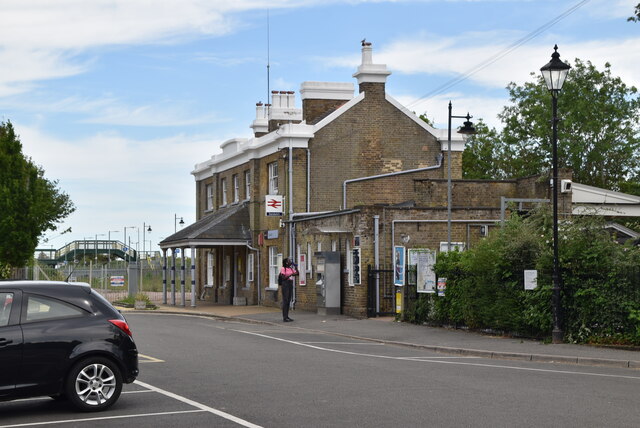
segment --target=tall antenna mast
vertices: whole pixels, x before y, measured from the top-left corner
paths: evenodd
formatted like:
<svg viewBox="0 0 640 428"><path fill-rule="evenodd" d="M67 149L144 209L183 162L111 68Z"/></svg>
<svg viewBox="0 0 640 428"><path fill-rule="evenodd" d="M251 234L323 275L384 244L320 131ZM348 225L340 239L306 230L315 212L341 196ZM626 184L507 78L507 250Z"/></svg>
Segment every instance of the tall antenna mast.
<svg viewBox="0 0 640 428"><path fill-rule="evenodd" d="M267 9L267 93L266 104L270 104L270 38L269 15L269 9Z"/></svg>

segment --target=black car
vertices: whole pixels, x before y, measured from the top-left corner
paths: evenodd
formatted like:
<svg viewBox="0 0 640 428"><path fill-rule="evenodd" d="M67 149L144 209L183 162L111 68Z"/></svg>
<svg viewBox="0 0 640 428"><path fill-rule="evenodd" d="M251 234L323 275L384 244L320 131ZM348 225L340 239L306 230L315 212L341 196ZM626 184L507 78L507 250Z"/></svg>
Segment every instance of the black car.
<svg viewBox="0 0 640 428"><path fill-rule="evenodd" d="M119 397L124 383L132 383L138 375L138 352L125 317L87 284L46 281L0 281L0 401L37 396L48 396L68 399L74 406L83 411L97 411L106 409L115 403Z"/></svg>

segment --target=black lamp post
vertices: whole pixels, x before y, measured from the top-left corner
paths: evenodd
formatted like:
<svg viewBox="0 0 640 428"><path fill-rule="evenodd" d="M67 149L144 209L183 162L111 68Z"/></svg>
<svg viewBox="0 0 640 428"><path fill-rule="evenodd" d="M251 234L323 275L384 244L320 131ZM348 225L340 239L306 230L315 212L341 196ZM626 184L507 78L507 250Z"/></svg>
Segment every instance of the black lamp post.
<svg viewBox="0 0 640 428"><path fill-rule="evenodd" d="M452 212L452 194L451 171L451 136L452 118L460 118L466 119L463 126L458 129L458 133L465 135L470 135L475 133L475 129L469 118L473 117L468 114L465 116L458 116L452 115L452 104L450 100L448 107L448 139L447 162L447 172L448 176L447 187L447 204L448 212L447 223L447 251L451 251L451 234Z"/></svg>
<svg viewBox="0 0 640 428"><path fill-rule="evenodd" d="M177 214L174 214L174 233L178 232L177 231L177 218L178 220ZM183 217L180 217L180 221L179 223L181 227L185 224Z"/></svg>
<svg viewBox="0 0 640 428"><path fill-rule="evenodd" d="M562 87L571 67L560 60L560 55L557 51L558 47L555 45L551 61L540 69L546 84L552 96L552 159L553 177L552 181L553 203L553 285L552 303L553 319L552 342L556 344L563 342L563 337L561 307L559 259L558 242L558 191L557 126L559 119L557 113L557 97Z"/></svg>

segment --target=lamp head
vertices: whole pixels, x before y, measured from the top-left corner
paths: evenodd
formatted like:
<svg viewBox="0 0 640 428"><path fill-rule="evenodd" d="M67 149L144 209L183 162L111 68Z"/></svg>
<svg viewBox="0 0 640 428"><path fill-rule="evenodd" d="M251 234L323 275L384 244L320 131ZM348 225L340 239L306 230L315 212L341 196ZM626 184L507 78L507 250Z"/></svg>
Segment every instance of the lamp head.
<svg viewBox="0 0 640 428"><path fill-rule="evenodd" d="M571 67L560 60L560 55L557 51L558 48L556 44L554 47L554 52L551 56L552 58L550 62L543 66L540 70L548 89L553 92L556 93L561 90L569 71Z"/></svg>
<svg viewBox="0 0 640 428"><path fill-rule="evenodd" d="M464 122L463 126L458 129L458 133L465 135L471 135L476 133L476 130L473 124L470 120L471 116L470 117L469 112L466 117L466 121Z"/></svg>

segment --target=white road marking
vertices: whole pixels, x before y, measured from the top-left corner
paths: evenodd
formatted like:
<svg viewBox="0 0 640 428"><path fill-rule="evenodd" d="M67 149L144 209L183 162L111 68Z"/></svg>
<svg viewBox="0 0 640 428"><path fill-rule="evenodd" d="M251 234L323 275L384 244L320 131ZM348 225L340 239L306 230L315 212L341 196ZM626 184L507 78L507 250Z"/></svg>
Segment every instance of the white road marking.
<svg viewBox="0 0 640 428"><path fill-rule="evenodd" d="M152 416L156 416L191 413L204 412L204 410L188 410L186 411L181 411L165 412L141 414L100 417L77 419L63 420L49 421L7 425L0 425L0 428L21 427L36 426L83 422L121 419L139 417Z"/></svg>
<svg viewBox="0 0 640 428"><path fill-rule="evenodd" d="M222 411L205 405L173 393L137 380L134 383L174 399L202 410L219 416L243 426L250 428L262 428L261 426L254 424L232 415Z"/></svg>
<svg viewBox="0 0 640 428"><path fill-rule="evenodd" d="M245 427L250 428L262 428L261 426L254 424L232 415L189 399L179 395L137 380L134 383L147 389L140 391L128 391L122 393L132 393L153 392L158 393L196 408L199 410L193 410L136 414L101 417L77 419L48 421L7 425L0 425L0 428L21 427L49 425L107 420L133 418L138 417L157 416L189 413L206 412L211 413ZM26 399L25 401L35 399ZM19 402L24 400L15 400Z"/></svg>
<svg viewBox="0 0 640 428"><path fill-rule="evenodd" d="M332 345L330 344L339 345L357 345L380 346L384 345L383 343L365 342L336 342L314 341L304 341L306 342L301 342L299 343L312 344L323 344Z"/></svg>
<svg viewBox="0 0 640 428"><path fill-rule="evenodd" d="M445 364L472 366L524 371L566 374L602 377L640 380L640 377L636 376L617 375L572 371L521 367L492 364L475 363L455 361L441 361L442 357L433 357L437 359L417 359L414 357L399 357L371 354L325 348L311 344L275 337L253 332L240 330L234 330L238 332L284 342L296 345L324 351L350 355L386 359Z"/></svg>

